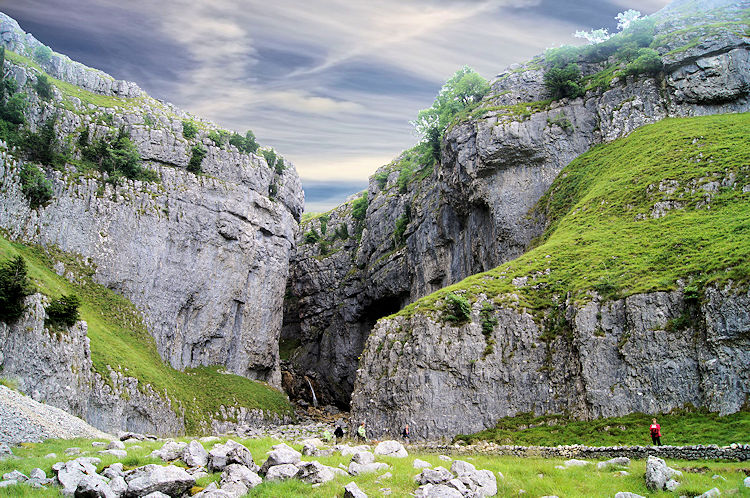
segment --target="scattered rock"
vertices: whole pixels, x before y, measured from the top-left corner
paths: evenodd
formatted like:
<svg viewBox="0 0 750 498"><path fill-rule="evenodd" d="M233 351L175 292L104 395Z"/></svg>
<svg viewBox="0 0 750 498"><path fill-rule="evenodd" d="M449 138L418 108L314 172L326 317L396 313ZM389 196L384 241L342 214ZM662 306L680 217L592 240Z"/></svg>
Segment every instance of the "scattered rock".
<svg viewBox="0 0 750 498"><path fill-rule="evenodd" d="M434 485L432 484L427 484L419 487L414 494L415 497L424 498L464 498L461 492L453 488L443 484Z"/></svg>
<svg viewBox="0 0 750 498"><path fill-rule="evenodd" d="M17 470L7 473L3 474L3 480L14 480L20 482L21 482L25 481L29 479L29 477Z"/></svg>
<svg viewBox="0 0 750 498"><path fill-rule="evenodd" d="M301 460L301 454L297 451L283 443L272 446L272 451L268 452L268 457L261 467L260 472L262 474L266 474L269 468L287 464L297 465Z"/></svg>
<svg viewBox="0 0 750 498"><path fill-rule="evenodd" d="M119 462L116 463L114 463L103 470L101 474L109 479L113 479L119 476L124 476L123 464Z"/></svg>
<svg viewBox="0 0 750 498"><path fill-rule="evenodd" d="M54 453L50 453L44 456L45 459L53 459L57 458L57 455Z"/></svg>
<svg viewBox="0 0 750 498"><path fill-rule="evenodd" d="M99 476L85 475L79 482L75 491L75 498L114 498L116 496L110 486Z"/></svg>
<svg viewBox="0 0 750 498"><path fill-rule="evenodd" d="M226 483L235 482L242 483L246 488L251 489L262 483L261 477L256 473L252 471L244 465L235 464L231 464L226 467L221 477L221 487L224 488Z"/></svg>
<svg viewBox="0 0 750 498"><path fill-rule="evenodd" d="M627 492L620 492L616 493L614 498L645 498L644 496L636 494L637 493Z"/></svg>
<svg viewBox="0 0 750 498"><path fill-rule="evenodd" d="M93 443L92 441L92 447L98 448L99 447L104 447L108 444L107 443L98 441L94 441Z"/></svg>
<svg viewBox="0 0 750 498"><path fill-rule="evenodd" d="M721 494L720 490L717 488L713 488L709 490L702 494L695 498L712 498L720 496Z"/></svg>
<svg viewBox="0 0 750 498"><path fill-rule="evenodd" d="M675 480L671 479L666 482L665 487L666 490L672 492L676 490L679 486L679 482Z"/></svg>
<svg viewBox="0 0 750 498"><path fill-rule="evenodd" d="M258 467L254 462L250 451L244 446L230 439L224 444L216 444L208 453L208 469L212 472L223 471L226 466L234 463L246 466L253 472L258 472Z"/></svg>
<svg viewBox="0 0 750 498"><path fill-rule="evenodd" d="M206 467L208 464L208 453L199 441L193 440L184 448L181 459L190 467Z"/></svg>
<svg viewBox="0 0 750 498"><path fill-rule="evenodd" d="M11 486L15 486L15 485L19 484L19 482L14 480L6 480L4 481L0 481L0 489Z"/></svg>
<svg viewBox="0 0 750 498"><path fill-rule="evenodd" d="M354 447L349 446L345 445L337 445L335 449L341 452L341 455L344 456L352 455L359 452L369 452L371 448L366 445L361 445Z"/></svg>
<svg viewBox="0 0 750 498"><path fill-rule="evenodd" d="M126 473L124 478L128 486L127 495L144 496L157 491L172 496L180 496L195 485L195 479L191 476L182 468L172 465L165 466L150 464L133 470Z"/></svg>
<svg viewBox="0 0 750 498"><path fill-rule="evenodd" d="M312 444L310 443L304 443L302 451L302 455L309 456L317 456L318 454L318 448Z"/></svg>
<svg viewBox="0 0 750 498"><path fill-rule="evenodd" d="M495 496L497 493L497 480L494 474L488 470L476 470L478 471L463 474L459 478L469 489L479 496Z"/></svg>
<svg viewBox="0 0 750 498"><path fill-rule="evenodd" d="M110 449L110 450L114 449L119 450L123 450L125 449L125 445L122 441L118 440L113 440L108 444L106 449Z"/></svg>
<svg viewBox="0 0 750 498"><path fill-rule="evenodd" d="M424 461L417 458L413 462L413 467L417 469L431 468L432 466L433 465L428 462Z"/></svg>
<svg viewBox="0 0 750 498"><path fill-rule="evenodd" d="M79 482L88 476L102 478L96 474L96 467L101 461L99 458L80 458L66 462L58 462L53 465L52 469L63 489L62 492L65 496L74 494L78 486Z"/></svg>
<svg viewBox="0 0 750 498"><path fill-rule="evenodd" d="M118 496L124 495L128 488L128 486L123 476L115 476L110 480L109 485L110 489Z"/></svg>
<svg viewBox="0 0 750 498"><path fill-rule="evenodd" d="M181 442L169 441L163 445L161 449L155 450L150 454L151 457L156 458L160 458L164 461L172 461L177 460L181 457L184 450L187 446L187 443Z"/></svg>
<svg viewBox="0 0 750 498"><path fill-rule="evenodd" d="M171 498L167 495L161 492L157 491L156 491L144 496L143 498Z"/></svg>
<svg viewBox="0 0 750 498"><path fill-rule="evenodd" d="M448 462L452 461L452 458L446 455L439 455L439 459L444 461Z"/></svg>
<svg viewBox="0 0 750 498"><path fill-rule="evenodd" d="M298 470L297 466L291 463L286 463L284 464L276 465L268 468L265 474L266 480L270 481L290 479L296 477Z"/></svg>
<svg viewBox="0 0 750 498"><path fill-rule="evenodd" d="M44 480L48 479L47 478L45 471L39 468L35 468L33 469L32 469L29 475L29 479Z"/></svg>
<svg viewBox="0 0 750 498"><path fill-rule="evenodd" d="M476 472L476 468L473 464L460 460L455 460L452 464L450 470L451 472L460 477L463 474Z"/></svg>
<svg viewBox="0 0 750 498"><path fill-rule="evenodd" d="M392 474L391 472L387 472L383 474L376 479L376 482L379 482L392 478Z"/></svg>
<svg viewBox="0 0 750 498"><path fill-rule="evenodd" d="M360 464L367 464L375 462L375 455L367 450L363 452L358 452L353 455L351 461Z"/></svg>
<svg viewBox="0 0 750 498"><path fill-rule="evenodd" d="M78 447L72 447L65 449L64 454L68 456L76 455L81 453L81 449Z"/></svg>
<svg viewBox="0 0 750 498"><path fill-rule="evenodd" d="M371 463L365 464L359 464L355 462L351 462L347 470L350 475L356 476L362 474L368 473L377 472L381 470L385 470L389 468L387 464L378 462Z"/></svg>
<svg viewBox="0 0 750 498"><path fill-rule="evenodd" d="M713 475L712 478L714 480L720 479L724 481L726 481L726 478L720 475L716 474L717 475Z"/></svg>
<svg viewBox="0 0 750 498"><path fill-rule="evenodd" d="M630 466L630 459L626 457L617 457L606 461L600 462L596 464L597 469L604 469L611 466Z"/></svg>
<svg viewBox="0 0 750 498"><path fill-rule="evenodd" d="M408 456L408 453L402 444L397 441L389 440L380 442L376 447L374 452L376 455L380 455L392 457L404 458Z"/></svg>
<svg viewBox="0 0 750 498"><path fill-rule="evenodd" d="M103 450L98 452L99 454L110 455L114 456L117 458L122 459L126 457L127 457L127 452L124 450L113 449L109 449L107 450Z"/></svg>
<svg viewBox="0 0 750 498"><path fill-rule="evenodd" d="M415 477L416 481L421 485L430 484L440 484L448 482L454 477L452 473L443 467L437 467L434 469L424 469L420 474Z"/></svg>
<svg viewBox="0 0 750 498"><path fill-rule="evenodd" d="M583 460L575 459L569 459L564 462L564 466L567 467L575 467L586 466L591 464L591 462Z"/></svg>
<svg viewBox="0 0 750 498"><path fill-rule="evenodd" d="M743 482L744 486L750 488L750 476L748 477L746 477Z"/></svg>
<svg viewBox="0 0 750 498"><path fill-rule="evenodd" d="M664 460L660 458L652 456L649 456L646 464L645 483L648 489L654 491L660 491L665 489L667 482L672 476L674 471L668 468Z"/></svg>
<svg viewBox="0 0 750 498"><path fill-rule="evenodd" d="M335 479L335 473L333 469L316 461L309 462L303 462L297 465L298 469L298 473L296 477L304 482L311 484L321 484L329 481Z"/></svg>
<svg viewBox="0 0 750 498"><path fill-rule="evenodd" d="M349 482L344 488L345 492L344 493L344 498L367 498L367 495L359 488L355 482Z"/></svg>
<svg viewBox="0 0 750 498"><path fill-rule="evenodd" d="M13 455L13 454L12 450L8 444L4 442L0 442L0 459Z"/></svg>

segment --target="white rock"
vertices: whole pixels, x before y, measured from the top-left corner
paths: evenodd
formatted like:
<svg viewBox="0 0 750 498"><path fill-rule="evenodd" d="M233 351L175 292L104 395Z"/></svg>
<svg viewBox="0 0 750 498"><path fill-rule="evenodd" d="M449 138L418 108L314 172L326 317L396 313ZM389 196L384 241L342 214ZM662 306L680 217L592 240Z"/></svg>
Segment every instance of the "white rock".
<svg viewBox="0 0 750 498"><path fill-rule="evenodd" d="M260 471L261 475L267 473L268 469L272 467L288 464L297 465L301 460L301 454L297 451L287 445L282 443L283 444L274 445L272 451L268 452L268 457L261 467Z"/></svg>
<svg viewBox="0 0 750 498"><path fill-rule="evenodd" d="M611 466L630 466L630 459L626 457L616 457L609 460L597 463L597 469L604 469Z"/></svg>
<svg viewBox="0 0 750 498"><path fill-rule="evenodd" d="M745 487L750 488L750 476L749 476L744 479L743 483Z"/></svg>
<svg viewBox="0 0 750 498"><path fill-rule="evenodd" d="M564 466L567 467L573 467L586 466L591 464L591 462L583 460L575 459L569 459L564 462Z"/></svg>
<svg viewBox="0 0 750 498"><path fill-rule="evenodd" d="M709 490L702 494L695 498L712 498L720 496L721 494L720 490L717 488L713 488Z"/></svg>
<svg viewBox="0 0 750 498"><path fill-rule="evenodd" d="M182 468L172 465L163 466L151 464L132 470L125 475L125 480L128 485L128 494L138 496L143 496L153 492L158 491L173 496L178 496L184 493L195 485L195 479L191 476Z"/></svg>
<svg viewBox="0 0 750 498"><path fill-rule="evenodd" d="M454 460L451 466L450 471L460 477L462 474L475 472L477 470L473 464L466 462L462 460Z"/></svg>
<svg viewBox="0 0 750 498"><path fill-rule="evenodd" d="M636 494L637 493L627 492L620 492L616 493L614 498L645 498L644 496Z"/></svg>
<svg viewBox="0 0 750 498"><path fill-rule="evenodd" d="M112 449L123 450L125 449L125 445L122 441L118 440L113 440L108 444L106 449Z"/></svg>
<svg viewBox="0 0 750 498"><path fill-rule="evenodd" d="M421 460L417 458L413 462L413 468L419 469L430 468L433 466L428 462Z"/></svg>
<svg viewBox="0 0 750 498"><path fill-rule="evenodd" d="M269 467L266 472L266 480L271 481L281 480L294 478L297 474L299 470L296 465L289 463L278 465Z"/></svg>
<svg viewBox="0 0 750 498"><path fill-rule="evenodd" d="M169 441L163 445L162 448L153 451L150 456L154 458L160 458L164 461L172 461L176 460L180 458L184 449L187 445L187 443L181 442Z"/></svg>
<svg viewBox="0 0 750 498"><path fill-rule="evenodd" d="M208 453L199 441L193 440L183 450L181 458L189 467L206 467L208 464Z"/></svg>
<svg viewBox="0 0 750 498"><path fill-rule="evenodd" d="M446 455L439 455L439 459L444 461L448 462L452 461L452 458Z"/></svg>
<svg viewBox="0 0 750 498"><path fill-rule="evenodd" d="M363 452L358 452L353 455L351 461L360 464L367 464L375 462L375 455L367 450Z"/></svg>
<svg viewBox="0 0 750 498"><path fill-rule="evenodd" d="M441 484L446 483L454 477L452 473L443 467L437 467L433 469L426 468L414 478L420 485L431 484Z"/></svg>
<svg viewBox="0 0 750 498"><path fill-rule="evenodd" d="M355 482L349 482L344 488L345 492L344 493L344 498L368 498L366 494L359 488Z"/></svg>
<svg viewBox="0 0 750 498"><path fill-rule="evenodd" d="M377 472L381 470L385 470L389 468L387 464L383 463L377 462L366 464L359 464L355 462L351 462L347 470L350 475L356 476L361 474Z"/></svg>
<svg viewBox="0 0 750 498"><path fill-rule="evenodd" d="M224 444L217 444L209 451L208 464L209 471L213 472L222 471L228 465L234 463L246 466L252 471L257 472L259 467L254 463L251 452L244 446L230 439Z"/></svg>
<svg viewBox="0 0 750 498"><path fill-rule="evenodd" d="M391 440L379 442L374 451L375 455L381 455L385 456L392 457L404 458L408 456L408 453L404 447L400 442Z"/></svg>
<svg viewBox="0 0 750 498"><path fill-rule="evenodd" d="M316 461L309 462L302 462L296 466L299 470L296 477L304 482L311 484L321 484L333 480L336 475L333 469Z"/></svg>
<svg viewBox="0 0 750 498"><path fill-rule="evenodd" d="M99 454L110 455L120 459L127 457L127 451L123 450L113 449L109 449L107 450L103 450L98 452Z"/></svg>
<svg viewBox="0 0 750 498"><path fill-rule="evenodd" d="M45 471L39 468L35 468L33 469L32 469L29 475L30 480L31 479L35 479L42 480L47 479L47 477Z"/></svg>

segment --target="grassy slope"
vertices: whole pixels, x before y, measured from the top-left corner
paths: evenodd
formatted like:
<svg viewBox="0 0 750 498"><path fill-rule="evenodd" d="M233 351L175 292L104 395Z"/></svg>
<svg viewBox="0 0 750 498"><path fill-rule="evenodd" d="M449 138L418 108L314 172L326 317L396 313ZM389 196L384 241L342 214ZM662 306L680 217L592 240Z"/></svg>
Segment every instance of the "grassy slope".
<svg viewBox="0 0 750 498"><path fill-rule="evenodd" d="M742 470L748 463L667 461L669 465L684 471L677 494L647 492L644 482L645 461L632 461L628 469L629 476L615 476L618 469L600 470L589 467L580 467L561 470L554 467L563 463L563 459L519 458L477 455L465 458L478 468L502 473L504 477L498 479L498 496L517 496L522 488L530 496L554 495L568 497L610 497L619 491L630 491L646 496L670 496L685 495L694 496L717 486L724 495L736 489L735 496L750 496L750 489L741 486L745 475ZM345 484L354 481L369 496L382 496L381 488L389 488L394 496L409 496L418 487L412 477L420 472L412 467L415 457L424 460L435 466L450 466L450 462L444 462L435 454L412 453L405 459L378 457L378 461L383 461L391 466L392 477L376 482L382 472L356 476L341 476L317 488L296 480L263 483L249 493L249 497L321 497L342 496ZM61 458L45 459L44 455L53 452L60 455L66 447L77 446L89 454L97 456L89 440L59 441L52 440L39 444L25 444L20 448L14 448L14 453L23 459L0 461L0 474L17 469L27 474L36 466L50 474L52 464ZM142 449L130 449L135 444L127 443L128 456L122 462L129 467L162 462L147 457L152 450L161 447L163 442L135 442ZM256 463L260 465L276 440L265 438L238 440L250 449ZM61 496L58 488L34 490L23 485L4 490L10 496ZM348 465L350 458L337 455L327 457L302 457L304 461L316 460L329 466ZM216 473L199 480L194 492L221 478L220 474ZM118 460L113 457L103 455L99 470ZM726 480L712 480L714 474L721 474ZM204 443L207 450L214 443ZM301 450L300 445L292 444L296 449Z"/></svg>
<svg viewBox="0 0 750 498"><path fill-rule="evenodd" d="M568 444L582 444L592 446L651 445L648 427L655 415L662 428L662 443L668 445L682 445L711 444L726 445L734 443L746 444L750 443L750 412L741 412L726 416L700 411L695 412L677 411L669 414L657 415L636 413L621 417L605 418L588 421L569 420L560 415L535 416L531 414L526 414L500 419L495 427L475 434L458 436L454 439L470 443L481 440L492 441L502 444L553 446Z"/></svg>
<svg viewBox="0 0 750 498"><path fill-rule="evenodd" d="M168 392L174 410L179 406L184 408L187 433L199 433L209 414L218 412L220 405L235 405L266 410L271 413L291 414L292 410L284 394L266 385L237 376L219 373L218 367L203 367L182 372L173 369L163 362L157 352L153 338L149 334L139 314L132 303L92 280L93 271L78 258L54 249L46 254L42 249L12 242L0 237L0 259L4 260L19 254L26 259L30 275L39 291L51 297L74 293L82 297L81 318L87 321L94 369L105 378L109 379L107 366L150 385L159 393ZM63 261L76 275L80 284L74 284L56 274L52 269L53 261Z"/></svg>
<svg viewBox="0 0 750 498"><path fill-rule="evenodd" d="M566 167L536 207L537 213L546 215L549 227L535 248L516 259L488 272L475 275L413 303L399 313L405 315L436 310L446 291L465 292L469 299L483 293L499 303L524 307L535 313L568 296L580 301L589 299L593 290L608 298L622 297L638 293L676 289L679 279L700 290L704 285L733 281L737 286L747 287L750 269L750 192L743 192L743 186L750 184L750 149L746 146L750 132L750 113L665 120L639 129L626 138L593 148ZM682 206L657 219L650 216L656 202L677 202ZM513 277L530 276L528 286L518 288L512 283ZM659 183L677 185L673 192L659 190ZM723 178L735 178L729 186L721 186ZM705 202L713 185L717 189L710 193L710 208Z"/></svg>

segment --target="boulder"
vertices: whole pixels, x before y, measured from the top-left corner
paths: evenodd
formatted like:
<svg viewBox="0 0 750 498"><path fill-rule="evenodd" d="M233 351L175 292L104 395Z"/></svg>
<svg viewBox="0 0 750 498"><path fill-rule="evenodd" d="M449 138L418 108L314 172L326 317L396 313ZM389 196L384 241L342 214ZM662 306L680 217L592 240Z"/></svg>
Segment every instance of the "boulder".
<svg viewBox="0 0 750 498"><path fill-rule="evenodd" d="M157 491L155 491L144 496L143 498L171 498L167 495L161 492Z"/></svg>
<svg viewBox="0 0 750 498"><path fill-rule="evenodd" d="M674 492L679 486L679 482L673 479L671 479L666 482L665 486L665 490L672 492Z"/></svg>
<svg viewBox="0 0 750 498"><path fill-rule="evenodd" d="M76 489L74 495L77 498L114 498L117 496L106 482L99 476L94 476L86 475L79 481Z"/></svg>
<svg viewBox="0 0 750 498"><path fill-rule="evenodd" d="M429 483L418 488L413 496L420 498L463 498L464 495L456 489L447 485L442 484L434 485Z"/></svg>
<svg viewBox="0 0 750 498"><path fill-rule="evenodd" d="M12 450L8 444L4 442L0 442L0 459L13 455L13 454Z"/></svg>
<svg viewBox="0 0 750 498"><path fill-rule="evenodd" d="M128 486L123 476L116 476L110 480L109 485L110 489L114 492L116 496L120 496L126 493Z"/></svg>
<svg viewBox="0 0 750 498"><path fill-rule="evenodd" d="M709 490L702 494L695 498L714 498L720 496L721 494L720 490L717 488L713 488Z"/></svg>
<svg viewBox="0 0 750 498"><path fill-rule="evenodd" d="M646 463L645 482L647 488L652 491L660 491L664 490L667 482L670 478L672 474L663 459L653 456L649 456Z"/></svg>
<svg viewBox="0 0 750 498"><path fill-rule="evenodd" d="M368 451L358 452L353 455L351 461L360 464L367 464L375 462L375 458L374 454Z"/></svg>
<svg viewBox="0 0 750 498"><path fill-rule="evenodd" d="M208 453L208 469L212 472L223 471L226 466L234 463L246 466L253 472L258 472L258 467L254 462L250 451L244 446L230 439L224 444L216 444Z"/></svg>
<svg viewBox="0 0 750 498"><path fill-rule="evenodd" d="M272 467L287 464L297 465L301 460L301 454L297 451L287 445L282 443L283 444L274 445L268 454L268 458L263 464L260 470L261 475L267 473L268 469Z"/></svg>
<svg viewBox="0 0 750 498"><path fill-rule="evenodd" d="M311 484L321 484L333 480L336 474L333 469L316 461L312 461L310 462L303 462L297 465L298 469L298 473L296 477L304 482Z"/></svg>
<svg viewBox="0 0 750 498"><path fill-rule="evenodd" d="M609 460L597 463L597 469L604 469L611 466L630 466L630 459L626 457L616 457Z"/></svg>
<svg viewBox="0 0 750 498"><path fill-rule="evenodd" d="M259 475L245 466L237 464L231 464L226 467L221 477L221 487L224 488L225 484L231 482L238 482L243 484L246 488L251 489L262 483L262 480Z"/></svg>
<svg viewBox="0 0 750 498"><path fill-rule="evenodd" d="M413 467L417 469L431 468L433 466L430 463L417 458L413 462Z"/></svg>
<svg viewBox="0 0 750 498"><path fill-rule="evenodd" d="M183 469L174 465L162 466L153 464L140 467L126 473L125 480L128 486L128 495L143 496L156 491L172 496L180 496L195 485L195 479L191 476Z"/></svg>
<svg viewBox="0 0 750 498"><path fill-rule="evenodd" d="M5 481L0 481L0 489L11 486L14 486L21 483L15 480L3 480Z"/></svg>
<svg viewBox="0 0 750 498"><path fill-rule="evenodd" d="M114 479L116 477L124 475L123 464L119 462L114 463L103 470L101 474L106 477L110 479Z"/></svg>
<svg viewBox="0 0 750 498"><path fill-rule="evenodd" d="M463 474L476 472L475 466L470 463L460 460L455 460L452 464L450 470L451 472L460 477Z"/></svg>
<svg viewBox="0 0 750 498"><path fill-rule="evenodd" d="M376 447L374 453L378 455L403 458L408 456L408 453L404 447L400 442L391 440L387 440L379 443Z"/></svg>
<svg viewBox="0 0 750 498"><path fill-rule="evenodd" d="M744 479L743 483L745 487L750 488L750 476Z"/></svg>
<svg viewBox="0 0 750 498"><path fill-rule="evenodd" d="M107 445L106 449L113 450L111 449L119 450L123 450L125 449L125 445L122 441L118 440L113 440Z"/></svg>
<svg viewBox="0 0 750 498"><path fill-rule="evenodd" d="M239 498L245 496L249 491L248 487L242 482L234 481L223 483L220 491L223 493L232 498Z"/></svg>
<svg viewBox="0 0 750 498"><path fill-rule="evenodd" d="M14 470L11 472L3 474L3 480L14 480L19 482L23 482L29 479L29 477L17 470Z"/></svg>
<svg viewBox="0 0 750 498"><path fill-rule="evenodd" d="M381 470L386 470L389 468L387 464L378 462L371 463L365 464L359 464L355 462L351 462L347 470L350 475L356 476L361 474L377 472Z"/></svg>
<svg viewBox="0 0 750 498"><path fill-rule="evenodd" d="M97 452L100 454L113 456L119 459L123 459L123 458L127 457L127 453L125 450L113 449L107 449L109 450L104 450Z"/></svg>
<svg viewBox="0 0 750 498"><path fill-rule="evenodd" d="M637 493L627 492L620 492L616 493L614 498L645 498L644 496L636 494Z"/></svg>
<svg viewBox="0 0 750 498"><path fill-rule="evenodd" d="M569 459L564 462L564 466L567 467L573 467L590 465L592 463L591 462L583 460L575 459Z"/></svg>
<svg viewBox="0 0 750 498"><path fill-rule="evenodd" d="M302 451L302 455L309 456L317 456L318 454L318 448L315 446L309 443L304 443Z"/></svg>
<svg viewBox="0 0 750 498"><path fill-rule="evenodd" d="M344 488L344 498L367 498L367 495L359 488L355 482L349 482Z"/></svg>
<svg viewBox="0 0 750 498"><path fill-rule="evenodd" d="M208 464L208 453L199 441L193 440L184 449L181 458L189 467L206 467Z"/></svg>
<svg viewBox="0 0 750 498"><path fill-rule="evenodd" d="M71 447L64 450L64 455L69 456L76 455L81 453L81 449L78 447Z"/></svg>
<svg viewBox="0 0 750 498"><path fill-rule="evenodd" d="M96 474L96 465L100 464L100 459L96 458L79 458L66 462L57 462L52 467L53 472L62 487L62 493L65 495L73 495L78 487L79 482L88 476L102 478Z"/></svg>
<svg viewBox="0 0 750 498"><path fill-rule="evenodd" d="M477 496L495 496L497 493L497 478L491 471L487 470L475 470L477 471L464 473L458 477L466 486L470 490Z"/></svg>
<svg viewBox="0 0 750 498"><path fill-rule="evenodd" d="M179 459L188 443L169 441L159 449L152 452L150 456L154 458L160 458L164 461L173 461Z"/></svg>
<svg viewBox="0 0 750 498"><path fill-rule="evenodd" d="M296 477L299 470L295 464L289 463L268 467L266 473L266 480L271 481L290 479Z"/></svg>
<svg viewBox="0 0 750 498"><path fill-rule="evenodd" d="M367 452L371 450L370 446L365 445L361 445L353 447L346 445L338 445L334 448L338 451L340 451L342 456L352 455L358 452Z"/></svg>
<svg viewBox="0 0 750 498"><path fill-rule="evenodd" d="M461 480L457 478L453 478L446 485L455 489L460 492L463 496L468 496L471 492Z"/></svg>
<svg viewBox="0 0 750 498"><path fill-rule="evenodd" d="M434 469L424 469L420 474L415 477L416 481L421 485L430 484L441 484L446 483L454 477L452 473L443 467L437 467Z"/></svg>
<svg viewBox="0 0 750 498"><path fill-rule="evenodd" d="M32 469L29 475L29 479L46 480L47 478L45 471L39 468L36 468Z"/></svg>

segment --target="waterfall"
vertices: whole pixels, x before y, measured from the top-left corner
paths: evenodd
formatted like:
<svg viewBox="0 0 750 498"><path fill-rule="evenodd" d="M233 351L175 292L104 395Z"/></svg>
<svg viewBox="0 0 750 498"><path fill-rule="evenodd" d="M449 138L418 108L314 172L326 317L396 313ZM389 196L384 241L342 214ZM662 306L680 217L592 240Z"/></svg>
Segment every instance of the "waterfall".
<svg viewBox="0 0 750 498"><path fill-rule="evenodd" d="M315 392L311 383L308 377L304 377L307 382L309 386L310 390L312 394L313 406L317 408L318 406L317 398Z"/></svg>

